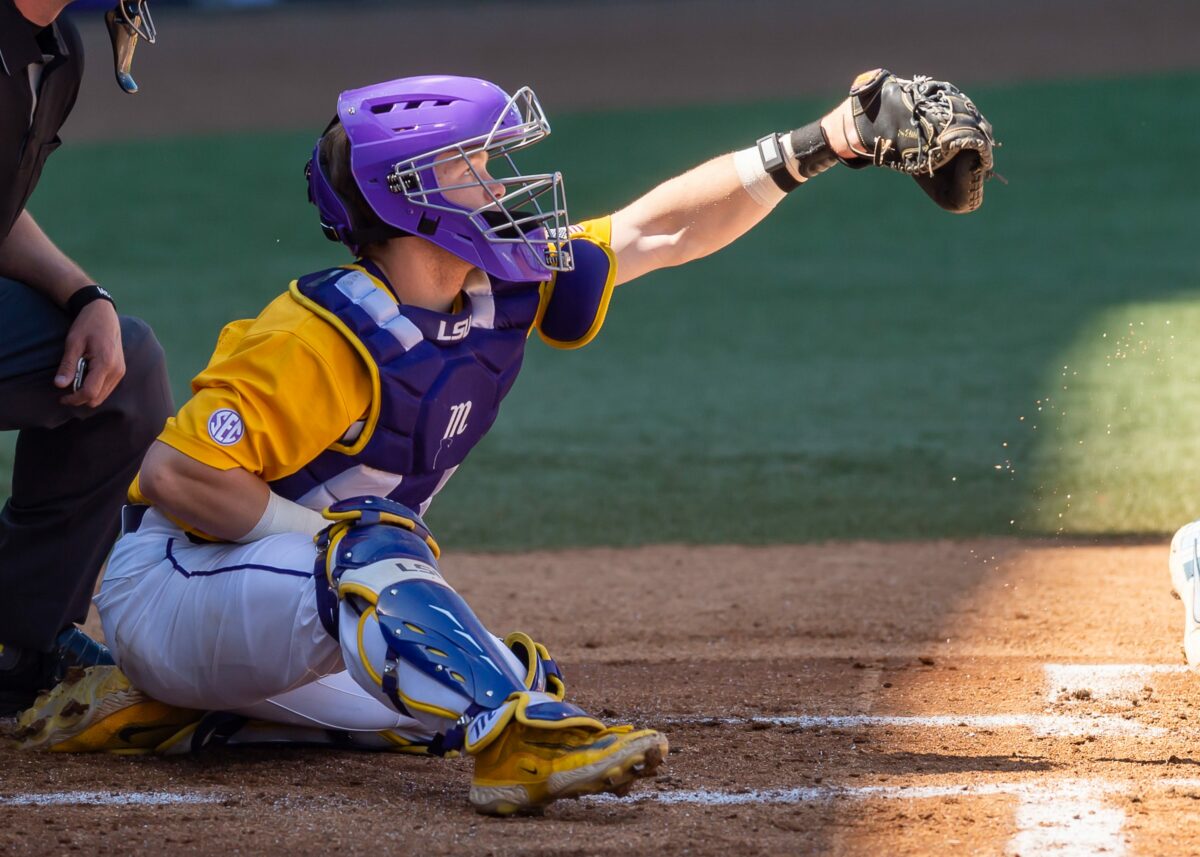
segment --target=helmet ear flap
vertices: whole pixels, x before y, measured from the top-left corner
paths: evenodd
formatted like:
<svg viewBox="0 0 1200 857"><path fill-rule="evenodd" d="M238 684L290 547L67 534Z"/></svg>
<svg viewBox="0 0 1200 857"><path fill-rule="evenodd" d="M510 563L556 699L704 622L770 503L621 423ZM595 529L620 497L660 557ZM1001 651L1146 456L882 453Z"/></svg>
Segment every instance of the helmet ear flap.
<svg viewBox="0 0 1200 857"><path fill-rule="evenodd" d="M317 207L320 219L320 226L326 238L334 242L349 243L349 238L355 227L345 202L333 187L329 179L327 158L322 154L319 139L311 157L305 166L305 176L307 183L308 201Z"/></svg>
<svg viewBox="0 0 1200 857"><path fill-rule="evenodd" d="M317 205L316 195L313 188L313 162L310 160L305 163L304 172L307 188L307 199L310 204ZM340 242L337 228L321 219L320 223L323 233L328 240Z"/></svg>
<svg viewBox="0 0 1200 857"><path fill-rule="evenodd" d="M367 245L410 234L385 223L361 222L366 215L360 214L356 217L354 207L336 188L330 178L331 172L330 155L325 152L322 142L331 129L340 122L335 116L318 140L312 154L305 167L305 175L308 186L308 199L318 210L321 228L325 237L331 241L344 244L356 255ZM363 205L368 206L364 199Z"/></svg>

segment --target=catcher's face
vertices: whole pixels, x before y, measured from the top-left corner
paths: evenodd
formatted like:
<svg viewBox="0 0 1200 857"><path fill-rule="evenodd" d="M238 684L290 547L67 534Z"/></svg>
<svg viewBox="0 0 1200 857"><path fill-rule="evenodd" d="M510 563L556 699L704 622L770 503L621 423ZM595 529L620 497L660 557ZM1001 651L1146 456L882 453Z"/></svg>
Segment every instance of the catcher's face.
<svg viewBox="0 0 1200 857"><path fill-rule="evenodd" d="M441 195L450 203L472 211L492 205L505 195L505 185L493 179L487 169L488 156L486 151L477 151L464 158L454 153L444 153L434 166L434 175L439 188L446 188Z"/></svg>

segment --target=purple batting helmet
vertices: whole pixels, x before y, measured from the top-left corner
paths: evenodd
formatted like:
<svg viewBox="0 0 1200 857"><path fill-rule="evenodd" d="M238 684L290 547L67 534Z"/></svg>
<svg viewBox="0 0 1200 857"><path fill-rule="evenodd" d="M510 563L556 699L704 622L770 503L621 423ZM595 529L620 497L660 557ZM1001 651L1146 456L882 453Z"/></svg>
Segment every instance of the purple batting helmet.
<svg viewBox="0 0 1200 857"><path fill-rule="evenodd" d="M362 245L406 234L423 238L499 278L520 281L549 280L554 271L573 269L566 236L569 223L561 173L521 174L510 154L548 136L551 128L532 90L525 86L511 96L489 81L455 76L423 76L395 80L341 93L336 112L350 143L350 170L358 189L383 226L354 223L347 205L329 182L328 164L322 163L319 142L307 167L310 200L317 206L326 237L344 243L357 255ZM462 158L468 168L465 181L439 188L433 165ZM466 188L484 188L488 202L474 210L448 201L443 193ZM486 152L491 180L485 182L470 158Z"/></svg>

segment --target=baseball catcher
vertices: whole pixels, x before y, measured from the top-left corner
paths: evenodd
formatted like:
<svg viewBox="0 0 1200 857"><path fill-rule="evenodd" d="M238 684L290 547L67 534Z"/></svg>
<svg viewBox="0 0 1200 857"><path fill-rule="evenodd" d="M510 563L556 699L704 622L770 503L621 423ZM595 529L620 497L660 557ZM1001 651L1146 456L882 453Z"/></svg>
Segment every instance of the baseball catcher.
<svg viewBox="0 0 1200 857"><path fill-rule="evenodd" d="M160 434L130 489L125 523L96 601L117 666L93 667L43 696L20 720L25 745L60 750L186 752L216 742L296 739L474 757L470 802L482 813L533 812L560 798L625 790L660 767L669 748L659 731L605 723L568 701L562 673L545 646L521 631L498 637L483 625L439 568L440 547L423 518L432 501L495 421L519 371L530 334L557 348L580 348L599 334L615 288L663 267L685 264L734 242L798 187L836 164L886 166L910 173L938 204L955 212L976 209L991 166L991 128L967 97L949 84L876 72L861 76L844 102L818 121L710 160L656 187L616 213L580 222L569 218L561 173L522 173L515 160L551 128L530 88L509 94L485 80L443 76L410 77L344 92L305 169L308 192L326 236L350 249L353 262L300 276L256 317L226 326L188 401Z"/></svg>

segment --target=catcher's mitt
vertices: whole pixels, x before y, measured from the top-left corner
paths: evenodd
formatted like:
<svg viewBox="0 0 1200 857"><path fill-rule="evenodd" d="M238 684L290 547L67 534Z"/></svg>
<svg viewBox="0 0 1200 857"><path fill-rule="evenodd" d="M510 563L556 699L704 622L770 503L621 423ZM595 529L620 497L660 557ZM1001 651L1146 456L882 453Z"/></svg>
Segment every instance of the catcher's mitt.
<svg viewBox="0 0 1200 857"><path fill-rule="evenodd" d="M956 213L972 212L982 204L984 181L993 174L993 128L967 96L951 83L917 75L911 80L899 78L883 68L858 75L849 92L853 120L864 148L852 147L860 157L846 163L855 168L873 163L912 175L919 185L939 206Z"/></svg>

